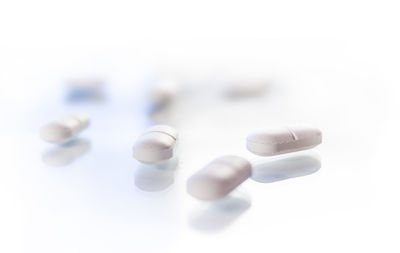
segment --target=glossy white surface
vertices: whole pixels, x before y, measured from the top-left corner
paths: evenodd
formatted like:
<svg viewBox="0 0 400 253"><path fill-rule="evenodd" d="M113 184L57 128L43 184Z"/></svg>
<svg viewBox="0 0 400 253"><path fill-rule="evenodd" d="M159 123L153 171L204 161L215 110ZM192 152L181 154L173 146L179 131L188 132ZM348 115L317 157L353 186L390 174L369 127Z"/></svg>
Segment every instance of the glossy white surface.
<svg viewBox="0 0 400 253"><path fill-rule="evenodd" d="M72 253L140 252L191 253L218 252L285 253L400 252L398 238L400 223L399 185L400 95L400 44L398 2L390 0L376 1L347 0L329 1L306 0L260 1L130 1L21 1L0 1L0 141L0 252L48 253L61 252ZM274 158L256 157L246 150L245 138L254 127L284 125L294 122L305 122L323 129L324 143L313 149L320 157L321 169L288 170L278 178L296 177L271 183L267 172L261 176L263 183L249 179L225 199L217 203L203 203L192 198L185 191L187 178L203 165L220 155L237 154L255 162L266 163ZM181 138L179 166L146 169L132 158L131 148L137 136L154 123L149 121L144 105L153 69L181 73L203 87L164 114L165 124L175 122ZM56 152L50 166L43 161L43 155L56 146L43 142L38 136L38 130L45 122L76 109L91 114L92 124L76 141L81 140L69 149ZM218 80L255 75L271 82L263 97L243 100L219 100ZM87 102L68 99L65 82L77 69L92 70L105 76L103 95Z"/></svg>

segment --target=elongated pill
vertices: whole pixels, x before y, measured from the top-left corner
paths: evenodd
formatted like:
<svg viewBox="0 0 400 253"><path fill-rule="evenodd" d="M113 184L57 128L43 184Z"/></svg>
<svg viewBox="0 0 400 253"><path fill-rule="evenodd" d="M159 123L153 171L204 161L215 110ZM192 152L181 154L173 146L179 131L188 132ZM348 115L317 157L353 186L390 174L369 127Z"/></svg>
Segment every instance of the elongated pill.
<svg viewBox="0 0 400 253"><path fill-rule="evenodd" d="M203 200L216 200L225 196L238 186L244 181L251 176L251 164L246 159L236 156L224 156L214 160L188 179L187 184L187 192L194 197Z"/></svg>
<svg viewBox="0 0 400 253"><path fill-rule="evenodd" d="M242 80L240 81L232 82L228 84L227 88L225 90L225 95L229 98L233 99L262 96L264 94L267 87L267 82L262 80Z"/></svg>
<svg viewBox="0 0 400 253"><path fill-rule="evenodd" d="M42 139L48 142L60 144L68 142L76 136L84 129L89 125L90 121L88 115L80 113L79 114L67 115L42 127L40 131L40 135Z"/></svg>
<svg viewBox="0 0 400 253"><path fill-rule="evenodd" d="M284 127L267 130L250 134L247 138L247 149L251 152L258 155L263 156L269 156L282 154L292 152L309 149L318 145L322 142L322 134L320 130L316 128L308 126L302 125L294 125L292 126Z"/></svg>
<svg viewBox="0 0 400 253"><path fill-rule="evenodd" d="M162 162L171 158L174 156L175 149L178 136L177 130L169 126L165 125L157 125L148 129L145 133L140 136L136 142L133 147L133 157L139 161L145 163L154 164Z"/></svg>

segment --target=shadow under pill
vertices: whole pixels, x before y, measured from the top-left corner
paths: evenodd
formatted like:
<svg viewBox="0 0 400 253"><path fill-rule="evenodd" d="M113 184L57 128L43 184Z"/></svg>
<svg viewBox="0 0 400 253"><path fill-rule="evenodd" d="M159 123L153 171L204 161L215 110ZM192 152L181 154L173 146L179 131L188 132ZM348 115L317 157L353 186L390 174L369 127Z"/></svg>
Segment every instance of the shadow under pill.
<svg viewBox="0 0 400 253"><path fill-rule="evenodd" d="M175 173L179 163L179 158L172 158L172 159L162 163L156 165L144 164L140 164L137 168L134 174L134 182L136 187L143 191L150 192L157 192L165 190L168 188L174 183Z"/></svg>
<svg viewBox="0 0 400 253"><path fill-rule="evenodd" d="M54 147L46 151L42 155L42 161L46 164L50 166L55 167L65 166L70 164L77 159L91 150L91 144L90 140L78 138L60 146Z"/></svg>
<svg viewBox="0 0 400 253"><path fill-rule="evenodd" d="M189 217L189 223L191 227L197 230L205 232L216 232L222 230L226 228L234 222L240 216L251 206L251 200L249 196L243 193L236 191L234 191L226 197L222 199L217 201L209 202L204 203L205 207L203 210L196 209L196 212L192 213Z"/></svg>
<svg viewBox="0 0 400 253"><path fill-rule="evenodd" d="M297 156L293 156L277 160L253 165L252 174L251 178L255 181L262 183L270 183L287 179L309 175L314 173L318 171L321 167L321 163L320 158L312 155L299 155Z"/></svg>

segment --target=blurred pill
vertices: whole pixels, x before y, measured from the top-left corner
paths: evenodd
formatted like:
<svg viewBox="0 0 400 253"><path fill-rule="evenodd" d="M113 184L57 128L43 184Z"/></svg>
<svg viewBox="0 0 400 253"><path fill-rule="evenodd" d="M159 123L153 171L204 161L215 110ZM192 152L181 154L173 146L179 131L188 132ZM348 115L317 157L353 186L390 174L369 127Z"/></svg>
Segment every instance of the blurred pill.
<svg viewBox="0 0 400 253"><path fill-rule="evenodd" d="M178 136L177 130L169 126L165 125L157 125L148 129L145 133L140 136L136 142L133 147L133 157L142 163L155 164L165 161L173 157L175 152L176 144Z"/></svg>
<svg viewBox="0 0 400 253"><path fill-rule="evenodd" d="M241 98L252 97L261 96L264 94L267 87L267 83L266 81L256 80L250 80L246 81L237 81L228 83L225 88L225 95L229 98L235 99L236 98Z"/></svg>
<svg viewBox="0 0 400 253"><path fill-rule="evenodd" d="M189 178L187 182L187 192L194 197L201 200L216 200L224 197L244 181L251 176L251 164L246 159L236 156L224 156L214 160Z"/></svg>
<svg viewBox="0 0 400 253"><path fill-rule="evenodd" d="M79 134L82 130L88 127L90 121L88 115L80 113L78 114L68 115L49 123L42 127L40 131L40 135L42 139L48 142L60 144L65 143L69 141Z"/></svg>
<svg viewBox="0 0 400 253"><path fill-rule="evenodd" d="M282 154L292 152L309 149L314 147L318 145L322 142L322 134L320 130L316 128L308 126L302 125L295 125L291 126L266 130L253 133L247 136L247 149L251 152L258 155L263 156L269 156Z"/></svg>
<svg viewBox="0 0 400 253"><path fill-rule="evenodd" d="M86 76L82 76L80 77L72 78L68 80L69 87L72 88L81 89L79 88L86 89L94 89L98 88L102 86L104 82L104 79L100 77L94 76L95 77Z"/></svg>
<svg viewBox="0 0 400 253"><path fill-rule="evenodd" d="M178 87L178 83L175 81L171 79L162 79L157 82L154 87L150 90L148 98L153 109L158 109L166 106L171 103L176 96L177 95Z"/></svg>
<svg viewBox="0 0 400 253"><path fill-rule="evenodd" d="M69 101L90 100L99 100L103 98L102 90L104 83L104 79L96 76L90 77L92 76L82 76L67 80L68 96Z"/></svg>

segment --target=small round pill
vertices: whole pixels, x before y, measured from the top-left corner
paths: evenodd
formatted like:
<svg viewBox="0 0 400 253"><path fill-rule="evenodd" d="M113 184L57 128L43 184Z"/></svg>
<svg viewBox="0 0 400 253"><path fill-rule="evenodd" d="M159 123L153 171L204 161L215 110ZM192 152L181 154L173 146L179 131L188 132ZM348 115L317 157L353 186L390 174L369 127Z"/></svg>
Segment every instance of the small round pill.
<svg viewBox="0 0 400 253"><path fill-rule="evenodd" d="M322 142L322 134L320 130L316 128L308 126L302 125L295 125L291 126L283 127L253 133L247 136L247 149L251 152L258 155L263 156L270 156L303 150L309 149L314 147L318 145Z"/></svg>
<svg viewBox="0 0 400 253"><path fill-rule="evenodd" d="M194 197L201 200L216 200L222 198L228 194L248 178L251 176L252 165L245 159L237 156L224 156L214 160L189 178L187 182L187 192Z"/></svg>
<svg viewBox="0 0 400 253"><path fill-rule="evenodd" d="M80 113L78 114L68 115L61 118L55 121L49 123L41 128L40 135L42 139L48 142L60 144L65 143L69 141L79 134L82 130L88 127L90 121L88 115Z"/></svg>
<svg viewBox="0 0 400 253"><path fill-rule="evenodd" d="M172 127L165 125L157 125L148 129L145 133L140 136L136 142L133 147L133 157L139 161L144 163L155 164L162 162L171 158L174 156L175 149L178 136L177 130Z"/></svg>

